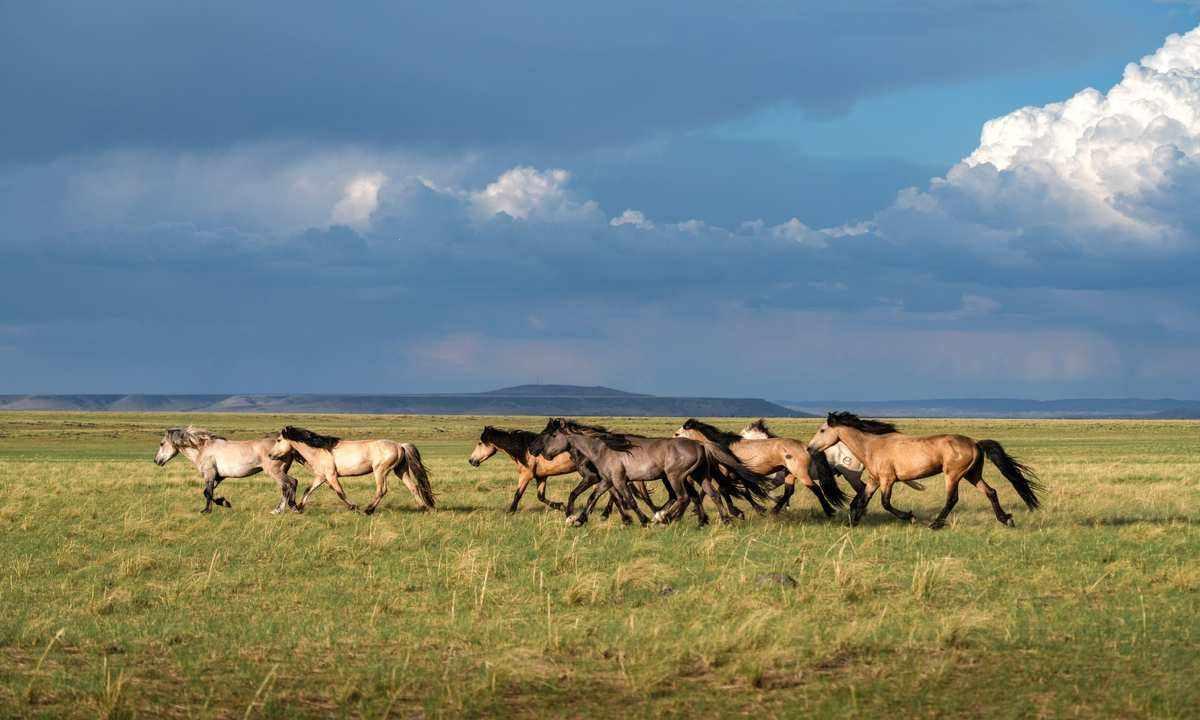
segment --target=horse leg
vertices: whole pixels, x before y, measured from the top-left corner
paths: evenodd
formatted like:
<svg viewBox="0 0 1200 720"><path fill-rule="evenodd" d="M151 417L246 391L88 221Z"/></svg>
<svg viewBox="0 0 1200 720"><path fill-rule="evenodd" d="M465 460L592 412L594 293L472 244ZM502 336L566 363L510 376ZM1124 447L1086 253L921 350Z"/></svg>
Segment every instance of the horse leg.
<svg viewBox="0 0 1200 720"><path fill-rule="evenodd" d="M581 473L581 480L569 495L567 504L565 510L565 514L569 517L574 513L574 506L577 498L593 486L601 482L600 477L590 473L586 474Z"/></svg>
<svg viewBox="0 0 1200 720"><path fill-rule="evenodd" d="M506 512L511 514L516 512L528 484L533 477L533 472L523 467L521 467L518 483L512 500Z"/></svg>
<svg viewBox="0 0 1200 720"><path fill-rule="evenodd" d="M298 486L298 480L284 471L283 477L287 485L284 490L287 508L293 511L298 511L296 496Z"/></svg>
<svg viewBox="0 0 1200 720"><path fill-rule="evenodd" d="M739 519L744 517L744 512L740 510L734 502L732 497L728 490L722 487L719 492L725 503L731 515ZM751 496L751 502L753 505L753 500Z"/></svg>
<svg viewBox="0 0 1200 720"><path fill-rule="evenodd" d="M907 522L914 520L914 516L912 512L899 510L891 504L891 496L895 481L895 478L884 478L880 481L881 497L881 503L883 508L901 520Z"/></svg>
<svg viewBox="0 0 1200 720"><path fill-rule="evenodd" d="M215 503L214 492L221 479L214 469L205 472L204 476L205 484L203 491L205 502L205 506L200 512L206 514L211 513L213 504Z"/></svg>
<svg viewBox="0 0 1200 720"><path fill-rule="evenodd" d="M702 488L705 494L711 498L717 510L720 520L722 524L728 524L732 522L732 517L725 507L722 496L717 490L710 478L705 478L702 484Z"/></svg>
<svg viewBox="0 0 1200 720"><path fill-rule="evenodd" d="M555 501L549 500L546 495L547 478L535 476L537 487L537 497L540 502L552 509L562 511L564 507L563 503Z"/></svg>
<svg viewBox="0 0 1200 720"><path fill-rule="evenodd" d="M298 504L297 510L302 513L305 509L310 495L326 482L325 476L321 474L316 474L308 488L307 488Z"/></svg>
<svg viewBox="0 0 1200 720"><path fill-rule="evenodd" d="M950 473L946 473L946 500L944 506L937 516L930 525L930 528L935 530L944 527L946 517L954 507L958 500L958 488L961 475Z"/></svg>
<svg viewBox="0 0 1200 720"><path fill-rule="evenodd" d="M997 492L982 478L983 464L981 457L968 472L965 478L984 494L990 502L997 520L1002 524L1008 526L1014 526L1013 516L1003 510L999 501Z"/></svg>
<svg viewBox="0 0 1200 720"><path fill-rule="evenodd" d="M871 500L878 487L873 478L865 484L863 489L855 498L850 507L850 524L855 525L859 522L865 513Z"/></svg>
<svg viewBox="0 0 1200 720"><path fill-rule="evenodd" d="M291 485L291 478L281 471L274 472L268 471L279 486L281 494L280 500L278 504L271 512L273 514L279 514L284 512L287 507L294 506L294 491Z"/></svg>
<svg viewBox="0 0 1200 720"><path fill-rule="evenodd" d="M373 499L364 510L365 515L370 515L374 513L382 499L388 491L388 474L393 471L394 467L389 467L381 466L375 468L373 473L376 483L376 493Z"/></svg>
<svg viewBox="0 0 1200 720"><path fill-rule="evenodd" d="M775 505L772 510L772 514L779 514L789 503L791 498L795 491L795 485L796 477L789 472L784 482L784 490L777 500Z"/></svg>
<svg viewBox="0 0 1200 720"><path fill-rule="evenodd" d="M594 508L600 498L606 491L610 491L611 487L607 482L602 481L595 483L592 491L579 514L573 516L569 515L567 519L568 525L579 527L586 524L589 515Z"/></svg>
<svg viewBox="0 0 1200 720"><path fill-rule="evenodd" d="M214 494L212 497L212 503L221 506L232 509L232 504L228 500L221 496L217 496ZM212 492L214 493L220 484L225 478L217 475L212 485Z"/></svg>
<svg viewBox="0 0 1200 720"><path fill-rule="evenodd" d="M327 477L327 482L337 495L350 511L354 512L358 509L357 505L351 502L342 488L336 471Z"/></svg>
<svg viewBox="0 0 1200 720"><path fill-rule="evenodd" d="M629 484L623 467L619 467L612 475L611 480L612 487L610 492L614 496L616 507L621 516L622 522L628 524L632 522L628 512L631 508L643 526L649 522L649 518L645 516L629 488Z"/></svg>

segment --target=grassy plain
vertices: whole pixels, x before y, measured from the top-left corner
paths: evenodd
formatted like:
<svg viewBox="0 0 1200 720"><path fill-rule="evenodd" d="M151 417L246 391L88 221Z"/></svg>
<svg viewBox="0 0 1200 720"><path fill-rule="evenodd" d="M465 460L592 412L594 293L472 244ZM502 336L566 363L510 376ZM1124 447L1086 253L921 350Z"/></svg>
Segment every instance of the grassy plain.
<svg viewBox="0 0 1200 720"><path fill-rule="evenodd" d="M483 423L536 428L540 419L527 418L0 413L0 717L372 717L695 716L721 714L776 716L1194 717L1200 705L1200 430L1198 422L905 420L911 433L953 431L996 440L1037 468L1049 486L1043 511L1028 513L990 465L986 473L1017 520L1015 530L997 525L984 498L968 486L944 531L899 523L874 504L864 525L852 529L820 516L804 492L784 516L698 530L692 518L674 527L624 528L615 519L573 530L527 494L520 514L504 515L515 473L502 456L475 470L464 461ZM221 486L235 508L202 516L199 479L184 457L161 469L150 462L163 427L190 421L238 438L272 430L287 422L350 438L384 436L417 442L431 467L440 510L420 514L399 482L373 518L349 513L324 489L305 515L272 516L274 484L262 475ZM937 479L924 494L898 488L895 503L929 519L944 499ZM607 418L614 427L664 435L679 424L674 420ZM807 439L815 421L776 421L781 433ZM368 500L372 483L366 478L345 483L352 499ZM550 495L563 498L573 477L551 479Z"/></svg>

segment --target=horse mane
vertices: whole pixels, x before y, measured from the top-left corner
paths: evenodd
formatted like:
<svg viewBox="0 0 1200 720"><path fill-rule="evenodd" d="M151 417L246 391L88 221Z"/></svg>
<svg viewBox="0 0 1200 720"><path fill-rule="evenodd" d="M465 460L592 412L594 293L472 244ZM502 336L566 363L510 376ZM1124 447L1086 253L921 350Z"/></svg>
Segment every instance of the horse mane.
<svg viewBox="0 0 1200 720"><path fill-rule="evenodd" d="M770 438L779 437L769 429L764 419L760 418L752 422L747 428L747 430L752 430L760 432Z"/></svg>
<svg viewBox="0 0 1200 720"><path fill-rule="evenodd" d="M304 428L292 426L285 426L280 433L283 438L292 441L301 443L312 447L329 450L333 449L340 441L341 439L337 437L318 434Z"/></svg>
<svg viewBox="0 0 1200 720"><path fill-rule="evenodd" d="M551 434L560 430L565 433L582 435L599 439L611 450L628 450L634 446L630 439L642 436L623 433L616 433L602 426L586 424L564 418L551 418L542 433Z"/></svg>
<svg viewBox="0 0 1200 720"><path fill-rule="evenodd" d="M177 427L166 429L166 436L175 447L187 447L199 449L204 445L216 440L224 440L224 437L205 429L190 426L184 427Z"/></svg>
<svg viewBox="0 0 1200 720"><path fill-rule="evenodd" d="M723 431L716 427L693 418L690 418L683 423L683 429L698 431L708 440L717 444L726 445L741 441L745 439L735 433Z"/></svg>
<svg viewBox="0 0 1200 720"><path fill-rule="evenodd" d="M831 426L844 426L854 428L869 434L882 435L901 432L893 423L872 419L865 419L846 411L839 412L830 412L827 416L827 424Z"/></svg>
<svg viewBox="0 0 1200 720"><path fill-rule="evenodd" d="M480 436L480 441L494 445L515 459L524 459L530 443L537 434L527 430L498 428L491 426L485 426Z"/></svg>

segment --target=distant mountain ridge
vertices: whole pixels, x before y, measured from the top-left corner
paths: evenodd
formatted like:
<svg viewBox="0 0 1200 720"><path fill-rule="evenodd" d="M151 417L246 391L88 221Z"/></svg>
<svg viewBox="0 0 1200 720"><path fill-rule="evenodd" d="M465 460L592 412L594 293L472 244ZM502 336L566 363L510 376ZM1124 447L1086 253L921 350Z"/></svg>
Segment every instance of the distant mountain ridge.
<svg viewBox="0 0 1200 720"><path fill-rule="evenodd" d="M1098 418L1188 419L1200 417L1200 401L1188 401L1169 399L1117 398L1113 399L1091 398L1048 400L1037 400L1002 398L981 398L977 399L937 399L866 401L817 400L813 401L782 401L783 405L796 410L821 414L830 410L847 410L863 415L890 417L975 417L998 418Z"/></svg>
<svg viewBox="0 0 1200 720"><path fill-rule="evenodd" d="M520 385L480 393L391 395L387 394L225 394L0 395L0 411L191 412L334 413L516 415L722 417L805 417L804 413L758 398L667 397L633 393L600 386L546 385Z"/></svg>

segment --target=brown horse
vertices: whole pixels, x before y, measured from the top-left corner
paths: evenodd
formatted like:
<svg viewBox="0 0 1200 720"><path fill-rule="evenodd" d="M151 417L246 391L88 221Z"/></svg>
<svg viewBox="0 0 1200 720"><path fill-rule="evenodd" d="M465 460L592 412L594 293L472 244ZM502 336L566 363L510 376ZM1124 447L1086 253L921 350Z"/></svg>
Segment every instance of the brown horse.
<svg viewBox="0 0 1200 720"><path fill-rule="evenodd" d="M474 467L478 467L498 451L502 451L510 457L517 467L518 481L515 493L507 512L515 513L530 480L536 480L538 500L550 508L561 511L565 508L562 503L548 499L545 494L547 478L576 472L576 465L568 452L549 459L531 453L528 448L536 433L523 430L509 430L485 426L468 461Z"/></svg>
<svg viewBox="0 0 1200 720"><path fill-rule="evenodd" d="M845 507L846 496L836 482L823 453L811 452L799 441L783 438L748 440L692 418L675 431L675 437L715 443L728 450L753 473L768 475L786 469L785 488L772 510L776 514L787 506L794 491L797 479L813 493L827 516L834 516L836 507Z"/></svg>
<svg viewBox="0 0 1200 720"><path fill-rule="evenodd" d="M404 482L422 509L433 509L434 497L428 481L429 472L423 464L418 449L410 443L400 443L390 440L343 440L336 437L317 434L303 428L288 426L281 430L270 452L272 457L281 458L293 453L300 455L314 474L314 479L298 504L298 510L303 511L312 492L327 482L347 507L354 512L358 506L350 502L340 484L339 477L349 477L373 474L376 482L376 495L364 511L368 515L373 513L388 490L388 475L393 471Z"/></svg>
<svg viewBox="0 0 1200 720"><path fill-rule="evenodd" d="M856 492L862 492L865 483L861 479L865 471L865 465L851 453L843 443L837 443L824 451L827 460L835 473L846 479ZM739 432L741 437L750 440L775 438L779 437L767 425L764 419L760 418L749 424ZM901 481L919 491L924 491L926 486L915 480ZM782 478L778 473L779 480L776 484L782 484Z"/></svg>
<svg viewBox="0 0 1200 720"><path fill-rule="evenodd" d="M884 508L900 519L910 521L914 519L913 513L894 508L891 503L891 493L894 482L927 478L942 472L945 476L947 493L944 507L930 525L934 530L943 527L947 516L958 501L958 484L964 477L988 497L998 522L1010 526L1014 524L1012 515L1001 508L996 491L982 479L984 457L988 458L1009 481L1030 510L1035 510L1041 505L1037 494L1043 487L1031 468L1009 455L997 441L977 440L961 435L908 436L902 433L892 423L862 418L848 412L835 412L830 414L807 445L810 451L821 452L839 442L844 443L854 455L864 462L870 476L864 491L858 493L851 504L850 518L852 524L860 520L877 488L881 490L881 502Z"/></svg>

